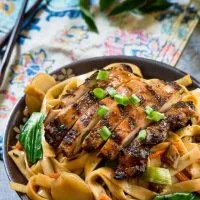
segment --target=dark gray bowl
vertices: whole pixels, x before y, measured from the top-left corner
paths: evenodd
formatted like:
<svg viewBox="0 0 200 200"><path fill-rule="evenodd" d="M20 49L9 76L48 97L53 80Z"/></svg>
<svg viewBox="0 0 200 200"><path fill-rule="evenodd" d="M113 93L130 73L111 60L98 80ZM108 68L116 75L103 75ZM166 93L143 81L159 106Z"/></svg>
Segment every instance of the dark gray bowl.
<svg viewBox="0 0 200 200"><path fill-rule="evenodd" d="M100 57L88 59L72 63L59 69L51 74L60 74L62 68L72 68L74 74L79 75L91 71L95 68L101 68L109 64L116 62L127 62L135 64L139 66L145 78L157 78L162 79L168 81L172 81L182 77L187 74L175 68L173 68L168 65L158 62L142 58L123 56L112 56L108 57ZM13 127L18 126L22 123L23 114L23 110L25 106L24 98L22 98L17 104L11 114L8 123L6 127L4 140L3 155L4 162L6 171L8 176L10 180L20 183L26 183L26 180L21 174L13 162L9 157L7 152L10 150L11 146L16 143L16 139L14 131L13 132ZM195 88L200 87L200 83L192 77L194 83L190 86L190 90ZM20 193L18 194L22 200L28 199L27 196Z"/></svg>

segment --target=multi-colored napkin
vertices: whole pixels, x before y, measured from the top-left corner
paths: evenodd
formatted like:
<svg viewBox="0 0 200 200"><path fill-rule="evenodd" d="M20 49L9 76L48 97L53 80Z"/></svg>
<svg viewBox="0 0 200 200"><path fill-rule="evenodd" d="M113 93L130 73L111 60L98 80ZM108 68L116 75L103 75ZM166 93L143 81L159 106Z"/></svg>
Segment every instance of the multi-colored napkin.
<svg viewBox="0 0 200 200"><path fill-rule="evenodd" d="M107 55L124 55L144 57L157 60L174 66L181 54L186 44L198 21L195 8L191 5L191 0L178 0L179 4L175 4L168 13L156 13L145 15L123 14L119 16L109 18L99 12L94 0L93 12L99 29L99 34L89 32L87 26L83 20L78 5L78 0L51 0L47 1L43 1L42 5L36 14L32 19L25 27L21 33L19 40L12 55L10 63L10 68L4 88L0 93L0 135L4 135L4 129L8 116L16 102L23 94L23 90L25 86L38 72L43 71L50 72L73 61L91 57ZM13 25L20 7L22 0L2 0L0 3L0 41L10 29ZM29 7L35 2L31 0ZM0 142L2 141L0 136Z"/></svg>

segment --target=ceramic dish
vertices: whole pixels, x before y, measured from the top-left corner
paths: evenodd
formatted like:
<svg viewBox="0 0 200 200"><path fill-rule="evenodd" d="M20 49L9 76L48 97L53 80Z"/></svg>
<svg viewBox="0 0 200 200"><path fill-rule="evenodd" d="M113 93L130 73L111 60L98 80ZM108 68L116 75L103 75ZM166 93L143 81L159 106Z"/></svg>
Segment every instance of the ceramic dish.
<svg viewBox="0 0 200 200"><path fill-rule="evenodd" d="M101 68L109 64L116 62L123 62L132 63L138 66L141 70L145 78L156 78L168 81L176 80L184 76L185 73L175 68L173 68L165 64L150 60L142 58L131 57L123 56L111 56L109 57L100 57L88 59L72 63L57 70L51 73L58 77L62 74L63 70L61 69L72 69L72 74L79 75L91 71L96 68ZM6 125L4 143L4 150L3 154L4 162L8 177L12 181L25 184L26 180L16 167L14 163L8 155L8 152L11 148L16 142L16 134L13 130L13 127L18 126L22 124L23 112L25 105L24 97L19 100L19 101L13 110L8 121L8 124ZM189 89L194 89L200 86L200 85L196 79L192 78L193 82ZM22 200L28 199L26 195L18 193L18 194Z"/></svg>

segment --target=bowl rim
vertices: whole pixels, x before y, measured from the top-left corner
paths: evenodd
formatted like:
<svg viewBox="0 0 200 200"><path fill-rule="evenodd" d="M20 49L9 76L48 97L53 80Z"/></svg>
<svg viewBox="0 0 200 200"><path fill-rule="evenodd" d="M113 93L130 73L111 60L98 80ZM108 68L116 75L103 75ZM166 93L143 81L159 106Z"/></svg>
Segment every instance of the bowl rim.
<svg viewBox="0 0 200 200"><path fill-rule="evenodd" d="M61 69L66 68L72 68L73 70L73 66L79 65L82 64L89 62L95 62L103 60L116 59L123 59L127 60L127 59L131 61L132 59L132 62L137 61L154 64L160 67L164 67L175 73L177 73L183 75L183 76L189 74L177 68L171 66L165 63L160 62L155 60L139 57L133 56L120 56L115 55L117 56L103 56L95 57L84 59L79 60L65 65L55 70L48 74L52 75L59 72ZM2 150L3 156L3 162L6 173L9 180L10 181L12 181L11 174L10 176L9 169L8 158L6 146L6 143L8 139L9 131L9 123L11 119L11 118L15 113L20 103L25 100L25 95L23 95L16 103L9 115L7 120L5 128L3 132L4 133L3 138L3 146ZM197 79L190 75L192 80L194 84L200 87L200 83ZM21 193L17 192L16 192L20 199L22 199Z"/></svg>

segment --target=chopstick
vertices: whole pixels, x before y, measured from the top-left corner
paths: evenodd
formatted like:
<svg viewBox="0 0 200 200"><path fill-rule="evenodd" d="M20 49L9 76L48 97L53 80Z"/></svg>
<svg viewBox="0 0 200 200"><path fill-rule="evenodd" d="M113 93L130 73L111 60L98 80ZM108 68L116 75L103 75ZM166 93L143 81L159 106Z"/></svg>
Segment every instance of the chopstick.
<svg viewBox="0 0 200 200"><path fill-rule="evenodd" d="M2 87L2 85L6 71L7 66L9 62L11 54L15 44L20 32L24 17L26 8L27 6L28 0L24 0L17 19L16 21L16 25L14 26L13 31L11 34L10 38L8 42L7 48L3 57L2 62L0 68L0 87Z"/></svg>
<svg viewBox="0 0 200 200"><path fill-rule="evenodd" d="M37 0L29 10L25 13L24 18L24 22L27 18L28 19L34 15L38 9L40 4L41 4L42 1L41 0ZM13 29L9 31L9 32L1 42L0 45L0 49L2 49L7 43L10 37L13 30ZM23 23L22 27L23 29L23 25L24 25Z"/></svg>

